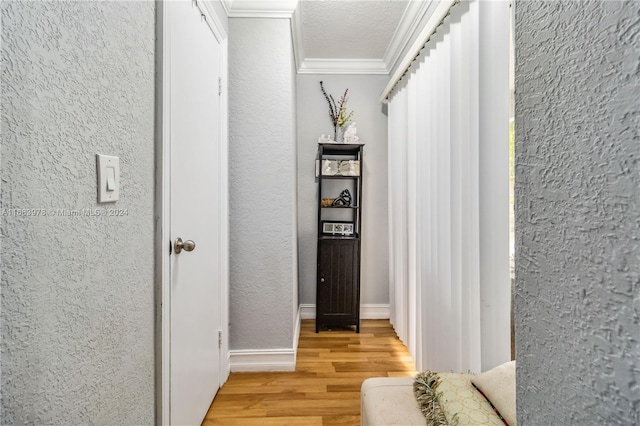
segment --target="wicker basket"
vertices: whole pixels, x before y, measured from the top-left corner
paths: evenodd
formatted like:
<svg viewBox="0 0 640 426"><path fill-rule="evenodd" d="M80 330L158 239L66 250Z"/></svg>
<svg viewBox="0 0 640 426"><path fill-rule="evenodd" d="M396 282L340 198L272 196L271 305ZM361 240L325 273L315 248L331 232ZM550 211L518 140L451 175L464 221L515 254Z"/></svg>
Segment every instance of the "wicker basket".
<svg viewBox="0 0 640 426"><path fill-rule="evenodd" d="M321 202L321 206L324 207L330 207L334 201L336 199L334 198L322 198Z"/></svg>

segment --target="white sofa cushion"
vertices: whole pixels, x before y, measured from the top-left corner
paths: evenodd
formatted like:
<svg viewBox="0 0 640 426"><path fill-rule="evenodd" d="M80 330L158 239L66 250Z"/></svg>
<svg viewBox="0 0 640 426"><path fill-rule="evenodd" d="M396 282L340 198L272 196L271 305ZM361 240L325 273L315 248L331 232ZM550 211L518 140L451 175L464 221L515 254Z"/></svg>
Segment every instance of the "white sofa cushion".
<svg viewBox="0 0 640 426"><path fill-rule="evenodd" d="M363 383L361 389L361 424L369 426L381 425L425 425L425 418L420 410L413 391L413 377L403 377L395 378L381 377L366 379Z"/></svg>
<svg viewBox="0 0 640 426"><path fill-rule="evenodd" d="M471 382L480 390L499 412L510 426L516 426L516 390L515 367L515 361L510 361L478 375L472 376Z"/></svg>

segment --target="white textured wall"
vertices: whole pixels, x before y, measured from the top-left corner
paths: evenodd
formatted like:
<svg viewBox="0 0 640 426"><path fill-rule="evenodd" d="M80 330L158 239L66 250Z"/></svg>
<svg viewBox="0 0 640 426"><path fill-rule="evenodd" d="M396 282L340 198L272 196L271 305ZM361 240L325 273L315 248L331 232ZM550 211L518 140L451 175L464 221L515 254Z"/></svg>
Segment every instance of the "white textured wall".
<svg viewBox="0 0 640 426"><path fill-rule="evenodd" d="M518 423L530 425L555 424L569 425L640 424L640 244L638 240L640 233L640 54L640 2L515 2L516 90L516 335Z"/></svg>
<svg viewBox="0 0 640 426"><path fill-rule="evenodd" d="M322 134L333 134L333 127L329 118L328 105L320 89L319 81L323 81L326 91L338 101L347 87L349 90L347 108L354 111L353 119L357 124L359 140L365 144L364 151L362 231L361 304L389 304L388 275L388 220L387 187L387 117L378 98L388 80L386 75L308 75L302 74L297 76L298 86L298 215L299 265L300 299L301 304L314 304L316 299L317 239L317 184L315 180L315 163L318 137Z"/></svg>
<svg viewBox="0 0 640 426"><path fill-rule="evenodd" d="M2 2L2 213L2 346L2 424L152 424L154 419L153 230L154 126L154 2ZM113 207L128 211L124 217L53 217L51 209L96 209L95 153L120 156L121 178L120 200ZM14 209L42 209L46 216L14 216Z"/></svg>
<svg viewBox="0 0 640 426"><path fill-rule="evenodd" d="M296 183L295 102L292 67L293 57L290 25L288 19L231 18L229 22L229 118L230 238L230 346L231 350L291 348L293 343L294 312L298 302L295 298L296 281L295 192Z"/></svg>

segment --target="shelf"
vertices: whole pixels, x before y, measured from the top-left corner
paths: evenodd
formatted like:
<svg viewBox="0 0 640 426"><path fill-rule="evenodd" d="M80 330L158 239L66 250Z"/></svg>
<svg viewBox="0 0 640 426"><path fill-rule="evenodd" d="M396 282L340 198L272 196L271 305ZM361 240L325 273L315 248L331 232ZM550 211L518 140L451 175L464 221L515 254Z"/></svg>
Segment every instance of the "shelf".
<svg viewBox="0 0 640 426"><path fill-rule="evenodd" d="M324 155L343 155L351 153L357 153L364 144L352 144L330 143L321 143L318 145L323 147Z"/></svg>
<svg viewBox="0 0 640 426"><path fill-rule="evenodd" d="M317 238L320 240L360 240L359 236L353 236L333 235L321 235Z"/></svg>
<svg viewBox="0 0 640 426"><path fill-rule="evenodd" d="M359 209L359 206L321 206L322 209Z"/></svg>
<svg viewBox="0 0 640 426"><path fill-rule="evenodd" d="M361 177L358 175L324 175L323 173L322 178L323 179L358 179Z"/></svg>

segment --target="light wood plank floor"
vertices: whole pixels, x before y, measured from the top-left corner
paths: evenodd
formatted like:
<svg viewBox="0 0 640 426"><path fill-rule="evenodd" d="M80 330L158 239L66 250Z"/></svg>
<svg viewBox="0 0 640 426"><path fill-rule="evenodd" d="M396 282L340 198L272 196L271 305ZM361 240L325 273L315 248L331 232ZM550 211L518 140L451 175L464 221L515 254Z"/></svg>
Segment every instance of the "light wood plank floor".
<svg viewBox="0 0 640 426"><path fill-rule="evenodd" d="M404 345L400 342L388 320L362 320L360 334L347 330L325 331L315 334L315 320L303 320L301 328L295 372L251 373L231 373L228 381L219 391L202 424L207 426L218 425L360 425L360 387L365 378L373 377L412 376L416 374L414 364Z"/></svg>

